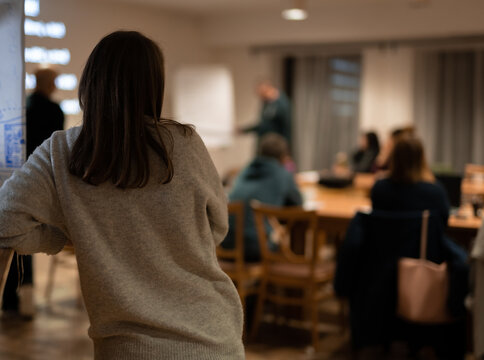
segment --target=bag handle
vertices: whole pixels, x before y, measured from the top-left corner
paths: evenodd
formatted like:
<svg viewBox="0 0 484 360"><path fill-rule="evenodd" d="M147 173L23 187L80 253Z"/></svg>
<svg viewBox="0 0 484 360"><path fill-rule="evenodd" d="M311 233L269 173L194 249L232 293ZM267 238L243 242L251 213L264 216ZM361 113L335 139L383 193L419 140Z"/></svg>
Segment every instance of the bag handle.
<svg viewBox="0 0 484 360"><path fill-rule="evenodd" d="M427 240L428 225L428 221L430 213L429 210L424 210L422 213L422 223L421 230L420 251L420 259L426 260Z"/></svg>

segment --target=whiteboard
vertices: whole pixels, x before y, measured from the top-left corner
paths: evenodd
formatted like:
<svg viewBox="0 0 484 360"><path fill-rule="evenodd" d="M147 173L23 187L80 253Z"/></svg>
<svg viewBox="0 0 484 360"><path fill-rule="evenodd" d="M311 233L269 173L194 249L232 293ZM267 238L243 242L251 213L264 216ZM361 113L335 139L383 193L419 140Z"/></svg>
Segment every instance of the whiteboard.
<svg viewBox="0 0 484 360"><path fill-rule="evenodd" d="M24 22L23 0L0 0L0 183L10 176L14 169L21 167L25 159L25 144L26 140L25 123L24 88L23 20Z"/></svg>
<svg viewBox="0 0 484 360"><path fill-rule="evenodd" d="M227 146L231 144L232 140L234 116L234 106L233 85L231 73L226 67L217 65L202 65L198 66L189 66L180 68L175 74L174 81L174 105L175 119L181 122L194 125L197 131L200 135L206 146L211 148Z"/></svg>

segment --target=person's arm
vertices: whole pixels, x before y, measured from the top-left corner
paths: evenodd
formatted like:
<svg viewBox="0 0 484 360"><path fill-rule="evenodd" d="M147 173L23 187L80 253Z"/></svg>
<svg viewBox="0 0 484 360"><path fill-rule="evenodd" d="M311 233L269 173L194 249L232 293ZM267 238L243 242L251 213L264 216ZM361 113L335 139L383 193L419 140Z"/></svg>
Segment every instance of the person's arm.
<svg viewBox="0 0 484 360"><path fill-rule="evenodd" d="M441 211L444 223L445 224L447 225L449 216L450 214L450 203L446 192L442 186L441 185L437 185L439 190L440 196L439 196L441 200L440 211Z"/></svg>
<svg viewBox="0 0 484 360"><path fill-rule="evenodd" d="M197 155L196 159L199 164L200 170L200 176L204 179L203 184L203 188L199 191L203 191L206 197L206 215L209 222L210 228L215 245L218 246L224 239L228 231L228 201L219 175L203 142L197 133L193 133L192 138L194 146L194 150Z"/></svg>
<svg viewBox="0 0 484 360"><path fill-rule="evenodd" d="M287 185L288 183L287 192L285 198L285 205L288 206L299 206L303 204L303 201L302 196L296 183L292 174L288 173L287 174Z"/></svg>
<svg viewBox="0 0 484 360"><path fill-rule="evenodd" d="M380 199L384 198L383 189L383 185L381 181L380 180L375 182L375 183L371 189L370 193L370 197L373 210L374 209L380 209L383 207L380 203Z"/></svg>
<svg viewBox="0 0 484 360"><path fill-rule="evenodd" d="M10 247L21 253L27 253L44 252L52 254L61 250L67 240L63 215L57 194L50 159L50 140L46 140L29 158L28 161L7 180L0 189L0 247Z"/></svg>
<svg viewBox="0 0 484 360"><path fill-rule="evenodd" d="M353 169L351 169L355 172L361 172L366 173L371 172L372 167L374 163L376 157L374 153L370 151L360 151L357 159L356 160L354 155L353 158Z"/></svg>
<svg viewBox="0 0 484 360"><path fill-rule="evenodd" d="M226 235L228 231L228 208L227 199L223 191L222 185L220 181L220 185L216 187L218 188L213 196L209 198L207 205L207 214L210 224L211 232L212 232L214 241L217 246L224 240Z"/></svg>
<svg viewBox="0 0 484 360"><path fill-rule="evenodd" d="M260 123L257 124L245 127L238 128L240 129L238 130L242 133L259 132L260 128Z"/></svg>

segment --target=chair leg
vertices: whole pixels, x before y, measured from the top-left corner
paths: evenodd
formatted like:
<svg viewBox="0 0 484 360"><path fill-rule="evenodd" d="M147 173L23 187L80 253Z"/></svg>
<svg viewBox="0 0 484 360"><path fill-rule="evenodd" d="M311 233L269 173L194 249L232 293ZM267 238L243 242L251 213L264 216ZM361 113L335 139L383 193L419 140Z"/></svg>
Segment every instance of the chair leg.
<svg viewBox="0 0 484 360"><path fill-rule="evenodd" d="M50 305L51 301L53 288L55 272L58 263L58 259L54 254L51 259L49 268L48 277L47 283L45 291L45 298L48 305Z"/></svg>
<svg viewBox="0 0 484 360"><path fill-rule="evenodd" d="M347 305L344 299L339 299L338 301L339 305L339 309L340 327L340 332L342 335L345 331L347 326L346 320L346 317Z"/></svg>
<svg viewBox="0 0 484 360"><path fill-rule="evenodd" d="M250 337L253 341L256 338L258 329L261 321L262 319L263 312L263 308L266 296L267 288L267 281L262 280L260 287L259 297L258 295L257 303L253 320L252 328L251 329Z"/></svg>
<svg viewBox="0 0 484 360"><path fill-rule="evenodd" d="M83 300L82 291L80 283L80 279L77 279L77 306L80 308L82 308L84 303Z"/></svg>
<svg viewBox="0 0 484 360"><path fill-rule="evenodd" d="M313 348L317 352L319 348L319 333L318 329L319 321L319 302L316 300L314 300L315 290L313 287L309 292L308 304L310 308L311 318L311 332Z"/></svg>

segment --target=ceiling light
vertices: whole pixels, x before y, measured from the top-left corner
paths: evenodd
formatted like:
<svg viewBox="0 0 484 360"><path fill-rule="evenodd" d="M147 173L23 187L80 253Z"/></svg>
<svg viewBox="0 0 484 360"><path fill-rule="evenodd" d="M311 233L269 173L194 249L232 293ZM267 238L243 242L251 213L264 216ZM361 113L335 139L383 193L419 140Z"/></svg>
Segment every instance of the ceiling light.
<svg viewBox="0 0 484 360"><path fill-rule="evenodd" d="M293 0L290 6L282 11L282 17L287 20L298 21L305 20L308 16L308 14L305 8L303 0Z"/></svg>

